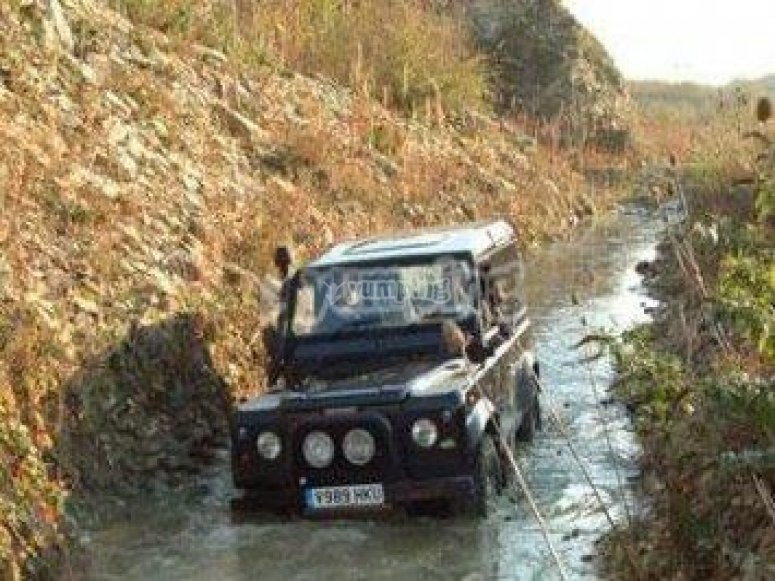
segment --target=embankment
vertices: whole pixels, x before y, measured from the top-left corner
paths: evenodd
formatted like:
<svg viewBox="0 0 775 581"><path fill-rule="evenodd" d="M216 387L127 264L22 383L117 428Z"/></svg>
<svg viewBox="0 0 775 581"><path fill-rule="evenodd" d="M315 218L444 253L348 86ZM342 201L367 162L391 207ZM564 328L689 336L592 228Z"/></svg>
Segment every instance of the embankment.
<svg viewBox="0 0 775 581"><path fill-rule="evenodd" d="M620 375L617 392L631 408L643 446L641 486L646 509L629 528L610 537L606 553L614 576L634 573L643 578L715 579L720 578L771 579L775 560L775 360L775 223L773 219L773 177L775 169L771 134L762 115L756 131L742 135L726 124L711 142L731 145L725 148L699 152L684 169L673 173L671 192L685 191L690 212L686 222L670 226L656 262L640 266L656 297L663 301L652 322L627 335L617 351Z"/></svg>

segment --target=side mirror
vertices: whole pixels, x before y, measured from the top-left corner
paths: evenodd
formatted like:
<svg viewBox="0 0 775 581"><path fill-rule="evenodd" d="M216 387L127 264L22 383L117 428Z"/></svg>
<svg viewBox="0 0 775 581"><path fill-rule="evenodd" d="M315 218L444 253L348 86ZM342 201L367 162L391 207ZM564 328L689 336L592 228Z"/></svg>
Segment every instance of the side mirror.
<svg viewBox="0 0 775 581"><path fill-rule="evenodd" d="M293 262L292 257L292 253L290 247L286 245L280 245L275 248L274 257L274 266L278 269L281 280L286 280Z"/></svg>

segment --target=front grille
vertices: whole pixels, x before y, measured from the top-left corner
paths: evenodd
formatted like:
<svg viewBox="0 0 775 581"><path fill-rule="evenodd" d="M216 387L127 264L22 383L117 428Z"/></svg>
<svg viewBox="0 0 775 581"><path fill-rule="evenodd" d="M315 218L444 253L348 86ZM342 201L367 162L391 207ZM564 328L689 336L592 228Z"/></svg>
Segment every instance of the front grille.
<svg viewBox="0 0 775 581"><path fill-rule="evenodd" d="M304 477L309 484L319 486L368 483L373 482L387 482L397 479L397 462L391 424L384 415L376 413L348 414L341 417L331 416L316 416L301 423L293 436L293 455L295 471L298 478ZM307 464L302 452L302 443L309 433L317 430L326 432L333 438L335 445L335 455L332 464L326 468L316 469ZM374 438L376 449L374 458L365 466L357 466L350 463L343 455L342 442L346 433L353 428L360 428L369 431Z"/></svg>

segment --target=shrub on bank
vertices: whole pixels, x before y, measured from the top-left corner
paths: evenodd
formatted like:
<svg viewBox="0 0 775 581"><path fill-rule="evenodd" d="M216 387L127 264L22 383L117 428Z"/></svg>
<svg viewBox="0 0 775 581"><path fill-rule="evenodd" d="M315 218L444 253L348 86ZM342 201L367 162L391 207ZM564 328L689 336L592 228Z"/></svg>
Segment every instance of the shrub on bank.
<svg viewBox="0 0 775 581"><path fill-rule="evenodd" d="M772 499L775 488L775 340L775 241L770 211L771 185L774 174L773 145L763 125L754 133L758 146L751 148L742 135L720 135L710 143L737 143L737 147L703 151L698 164L686 175L691 213L685 225L669 230L656 265L657 276L649 282L664 304L654 323L627 335L618 357L620 374L619 393L633 409L643 444L644 485L650 501L649 511L630 529L613 537L618 543L609 544L617 568L634 566L639 574L661 578L769 578L775 558L775 512ZM749 174L740 180L729 167L749 167ZM633 545L638 549L624 552L617 547Z"/></svg>

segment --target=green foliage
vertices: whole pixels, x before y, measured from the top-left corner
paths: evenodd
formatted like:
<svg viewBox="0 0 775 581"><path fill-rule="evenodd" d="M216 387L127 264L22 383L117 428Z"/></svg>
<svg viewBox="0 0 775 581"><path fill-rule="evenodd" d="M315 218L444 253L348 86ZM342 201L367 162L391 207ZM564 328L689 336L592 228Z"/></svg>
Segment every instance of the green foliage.
<svg viewBox="0 0 775 581"><path fill-rule="evenodd" d="M618 395L639 408L642 428L650 430L654 422L663 424L676 417L676 409L686 396L691 379L677 354L658 349L654 343L653 330L650 326L646 325L624 334L623 342L614 349L619 371L626 380L619 383L617 389Z"/></svg>
<svg viewBox="0 0 775 581"><path fill-rule="evenodd" d="M750 222L741 216L732 216L732 222L740 234L729 238L725 255L721 262L718 279L718 299L723 315L740 336L753 343L766 361L775 361L775 250L773 246L773 227L772 220L775 215L775 145L765 130L750 133L758 145L758 151L754 150L755 160L755 216L750 217ZM765 98L760 100L757 113L760 123L765 124L771 113L769 100ZM767 103L766 115L761 111L763 103Z"/></svg>
<svg viewBox="0 0 775 581"><path fill-rule="evenodd" d="M752 104L743 92L732 91L733 106L719 112L710 131L705 125L692 135L696 149L682 180L689 185L691 215L687 223L671 231L671 244L664 244L656 288L663 296L665 313L651 324L624 337L624 345L617 351L621 379L617 392L634 407L644 446L644 466L649 475L664 485L655 491L654 511L645 518L649 525L642 536L634 527L628 532L638 545L640 563L658 578L699 576L705 578L758 577L772 561L773 548L759 541L772 524L762 516L764 496L751 484L754 474L771 490L775 484L772 452L775 441L775 392L771 383L775 362L775 252L773 242L773 184L775 180L775 147L764 123L745 134L742 112ZM710 94L691 88L677 94L682 98L696 98L710 107ZM746 562L717 560L722 547L746 556ZM675 93L667 94L665 108L653 107L652 111L676 111ZM700 118L709 112L696 104L687 104Z"/></svg>
<svg viewBox="0 0 775 581"><path fill-rule="evenodd" d="M480 7L481 15L476 17L480 30L479 36L484 46L492 56L498 87L506 106L513 102L521 109L545 120L567 114L586 116L582 106L593 92L599 100L605 92L616 93L623 88L624 82L612 59L597 39L582 28L570 12L558 1L526 2L511 2L500 0L489 0Z"/></svg>
<svg viewBox="0 0 775 581"><path fill-rule="evenodd" d="M726 426L734 430L735 426L746 425L765 446L768 442L772 442L775 437L775 393L765 381L753 380L740 370L732 369L707 381L704 388L708 396L707 400L712 416L719 419Z"/></svg>
<svg viewBox="0 0 775 581"><path fill-rule="evenodd" d="M722 316L740 335L754 344L762 355L769 358L775 358L775 265L773 253L763 250L757 253L729 255L722 262L720 274L718 300Z"/></svg>
<svg viewBox="0 0 775 581"><path fill-rule="evenodd" d="M775 394L767 383L751 377L736 365L719 366L713 373L698 373L687 366L683 358L663 344L663 338L656 335L654 325L648 324L626 333L614 350L621 381L616 385L617 395L636 408L639 428L644 434L653 434L655 429L670 431L675 424L684 422L693 417L704 417L713 434L739 431L739 426L745 425L753 441L770 441L775 434ZM705 444L724 450L725 442L714 440Z"/></svg>
<svg viewBox="0 0 775 581"><path fill-rule="evenodd" d="M762 176L757 189L756 205L756 209L760 223L765 224L775 217L775 177L770 176Z"/></svg>

